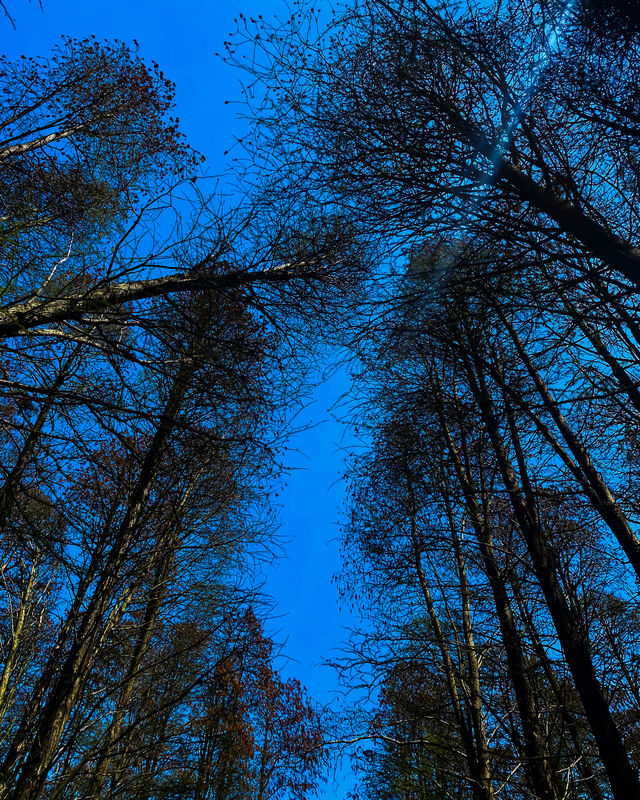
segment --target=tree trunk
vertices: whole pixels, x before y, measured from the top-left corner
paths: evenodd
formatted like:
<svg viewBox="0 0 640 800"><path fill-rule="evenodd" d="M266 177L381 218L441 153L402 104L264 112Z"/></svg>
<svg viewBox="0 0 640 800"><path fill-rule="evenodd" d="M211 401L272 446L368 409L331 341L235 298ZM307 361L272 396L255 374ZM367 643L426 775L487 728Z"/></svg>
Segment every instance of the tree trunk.
<svg viewBox="0 0 640 800"><path fill-rule="evenodd" d="M623 742L595 673L589 647L573 617L558 579L553 556L546 543L545 536L524 500L515 470L508 456L493 408L493 404L483 381L480 362L476 359L476 374L467 360L467 369L470 385L476 397L482 418L493 446L508 495L528 549L536 575L539 581L570 670L598 746L599 753L607 774L615 800L626 800L630 797L640 796L640 784L636 770L630 761Z"/></svg>

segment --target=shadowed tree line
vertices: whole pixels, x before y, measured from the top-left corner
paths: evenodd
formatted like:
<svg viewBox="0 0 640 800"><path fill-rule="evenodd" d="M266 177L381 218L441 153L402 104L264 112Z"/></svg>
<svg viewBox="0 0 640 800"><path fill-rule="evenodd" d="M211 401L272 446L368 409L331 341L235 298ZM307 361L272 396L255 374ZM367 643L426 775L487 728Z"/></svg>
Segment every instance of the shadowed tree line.
<svg viewBox="0 0 640 800"><path fill-rule="evenodd" d="M232 62L242 42L259 48L251 70L267 98L254 106L256 152L268 152L264 167L286 174L294 191L305 191L309 205L329 203L389 256L371 289L369 311L345 333L357 360L352 417L364 439L349 468L342 593L364 619L339 665L348 686L367 695L346 722L341 741L362 743L356 753L362 798L629 798L638 796L638 579L640 575L637 504L639 381L638 73L639 17L634 4L513 0L491 4L366 0L331 15L302 5L279 26L242 18L227 54Z"/></svg>
<svg viewBox="0 0 640 800"><path fill-rule="evenodd" d="M65 38L49 58L2 59L0 70L0 262L1 280L0 427L0 585L4 596L0 624L0 797L7 798L251 798L306 797L319 782L324 761L319 714L299 683L279 676L277 651L262 629L265 607L250 578L257 561L270 558L278 547L270 494L280 472L279 454L289 409L304 384L306 329L328 330L331 316L350 303L360 269L353 238L337 218L312 219L300 204L239 195L233 211L203 192L199 156L187 145L172 116L174 87L155 64L147 65L128 45Z"/></svg>
<svg viewBox="0 0 640 800"><path fill-rule="evenodd" d="M64 40L49 59L2 61L0 80L0 203L2 468L0 581L6 600L0 624L0 798L304 798L316 787L324 767L326 738L362 743L355 753L362 799L628 798L640 795L640 653L638 501L640 386L640 251L638 247L640 28L633 4L592 0L440 4L417 0L366 0L333 14L301 4L285 22L241 18L227 57L253 53L247 94L254 131L235 163L244 190L231 210L204 192L199 163L171 117L173 85L122 43ZM350 462L341 592L364 616L339 665L348 687L368 692L330 736L299 683L280 677L250 578L251 564L274 553L276 521L270 499L289 410L304 389L310 349L321 340L349 347L357 366L351 418L365 438Z"/></svg>

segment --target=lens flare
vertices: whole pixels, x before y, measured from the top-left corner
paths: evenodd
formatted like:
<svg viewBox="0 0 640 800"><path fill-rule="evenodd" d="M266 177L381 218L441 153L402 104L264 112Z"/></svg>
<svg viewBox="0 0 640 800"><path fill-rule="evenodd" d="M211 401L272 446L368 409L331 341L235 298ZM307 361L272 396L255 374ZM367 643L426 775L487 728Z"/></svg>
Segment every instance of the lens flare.
<svg viewBox="0 0 640 800"><path fill-rule="evenodd" d="M565 33L578 0L566 0L556 18L543 32L541 44L531 63L531 73L521 97L517 101L509 118L501 133L489 159L490 166L484 176L483 189L471 200L467 201L466 206L463 210L458 228L462 240L470 225L472 215L485 201L496 177L501 160L505 156L517 128L528 109L542 77L554 56L560 52L565 40ZM453 266L451 258L447 258L441 251L435 258L434 276L445 276Z"/></svg>

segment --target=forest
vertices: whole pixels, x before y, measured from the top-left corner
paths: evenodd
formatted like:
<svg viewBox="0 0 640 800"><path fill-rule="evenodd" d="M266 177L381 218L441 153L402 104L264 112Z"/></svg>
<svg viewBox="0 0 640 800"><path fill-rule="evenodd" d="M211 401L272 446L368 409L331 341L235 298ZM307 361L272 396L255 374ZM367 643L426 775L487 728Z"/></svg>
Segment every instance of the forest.
<svg viewBox="0 0 640 800"><path fill-rule="evenodd" d="M0 58L0 800L307 800L320 795L335 765L349 759L357 778L352 800L636 800L640 795L640 12L632 0L353 0L343 4L299 0L274 17L240 15L219 54L242 80L241 112L250 132L228 154L234 190L222 190L180 128L174 83L133 42L67 36L39 57ZM314 364L327 355L352 375L339 412L356 439L342 475L340 600L357 615L339 655L327 653L344 689L339 707L324 708L283 665L255 567L277 558L281 507L274 490L287 475L287 447L295 411L314 388ZM4 26L15 25L13 3L0 3Z"/></svg>

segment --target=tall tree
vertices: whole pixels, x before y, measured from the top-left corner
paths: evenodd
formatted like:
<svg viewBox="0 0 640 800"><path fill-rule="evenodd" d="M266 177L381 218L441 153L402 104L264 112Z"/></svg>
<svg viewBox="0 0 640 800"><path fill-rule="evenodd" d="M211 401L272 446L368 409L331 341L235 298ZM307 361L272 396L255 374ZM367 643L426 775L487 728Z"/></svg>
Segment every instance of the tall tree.
<svg viewBox="0 0 640 800"><path fill-rule="evenodd" d="M242 659L225 651L225 636L251 591L242 579L242 565L272 552L274 519L267 498L278 468L275 450L291 399L304 370L300 340L310 317L318 328L330 323L327 311L351 303L360 265L354 239L338 219L317 221L289 203L288 213L259 196L233 215L208 207L190 179L199 159L184 143L169 113L174 89L154 64L150 69L123 44L65 40L50 60L3 62L1 184L6 186L0 264L5 276L2 315L2 482L0 489L2 583L8 607L1 621L0 724L0 794L1 798L159 796L225 797L226 776L223 757L216 771L194 756L201 744L187 723L202 700L202 687L230 681L238 691L223 694L228 707L215 710L220 735L241 751L244 737L260 757L240 756L237 765L259 797L305 796L319 778L318 722L299 685L278 678L258 622L238 622L257 676L249 682ZM237 730L221 731L239 707L251 703L251 713ZM179 766L186 761L205 782L186 782Z"/></svg>
<svg viewBox="0 0 640 800"><path fill-rule="evenodd" d="M634 780L635 746L633 685L613 665L634 663L634 645L624 655L606 636L611 627L612 595L634 617L637 603L628 588L635 571L610 513L631 532L636 516L623 499L628 490L617 465L627 458L624 423L610 420L606 455L599 452L600 419L593 420L593 408L607 409L609 397L581 391L581 382L605 351L622 353L623 342L596 352L578 340L562 306L554 313L545 302L535 311L531 286L487 280L486 253L458 266L466 271L464 285L449 285L446 297L438 292L440 250L427 257L419 250L378 335L363 341L369 394L363 424L371 419L372 452L357 461L352 479L354 515L347 538L351 586L372 599L374 616L383 610L381 654L374 670L386 671L391 660L428 665L436 655L442 688L453 726L453 742L466 755L463 765L450 758L448 764L466 774L470 792L480 793L479 757L482 753L487 787L505 786L517 795L520 780L537 796L560 797L569 789L597 798L607 791L598 780L600 760L615 795L624 796L626 782ZM401 747L430 747L428 731L412 739L388 728L382 739ZM411 625L426 616L432 635L413 633ZM609 497L606 507L592 494L596 482ZM418 635L429 653L423 655L407 634ZM496 679L502 682L505 703L495 701ZM417 709L425 726L435 709ZM373 645L355 655L354 669L365 653L374 653ZM537 277L538 298L546 296ZM553 396L562 397L562 415ZM370 661L357 668L366 674Z"/></svg>
<svg viewBox="0 0 640 800"><path fill-rule="evenodd" d="M384 270L372 320L356 341L365 353L364 381L372 380L377 419L372 459L362 461L359 480L385 497L408 487L388 467L389 429L402 429L426 478L418 508L438 509L420 525L443 532L444 500L432 496L441 485L455 512L452 530L478 550L465 558L478 570L492 603L521 730L510 735L535 796L562 796L561 774L575 790L623 798L638 790L632 688L615 666L634 662L606 637L617 601L635 618L632 586L639 573L635 487L638 365L637 290L639 286L636 93L639 33L628 6L598 15L598 3L517 2L456 5L377 0L347 9L317 35L307 13L281 26L242 22L237 36L260 52L251 71L266 83L268 100L256 115L256 143L264 151L271 145L293 174L291 186L306 185L309 204L334 202L363 235L382 241L402 266ZM385 590L417 563L407 551L390 566L383 561L402 543L412 504L393 509L389 550L364 539L390 527L368 496L375 511L355 526L354 539L375 564L380 558ZM443 601L460 603L459 637L464 630L463 582L442 586ZM550 726L561 738L551 750L545 739ZM559 673L548 654L562 650ZM435 586L446 566L439 562L431 580ZM473 775L467 747L464 770ZM613 604L602 587L613 587ZM577 717L569 708L580 698ZM569 764L582 764L580 777Z"/></svg>

